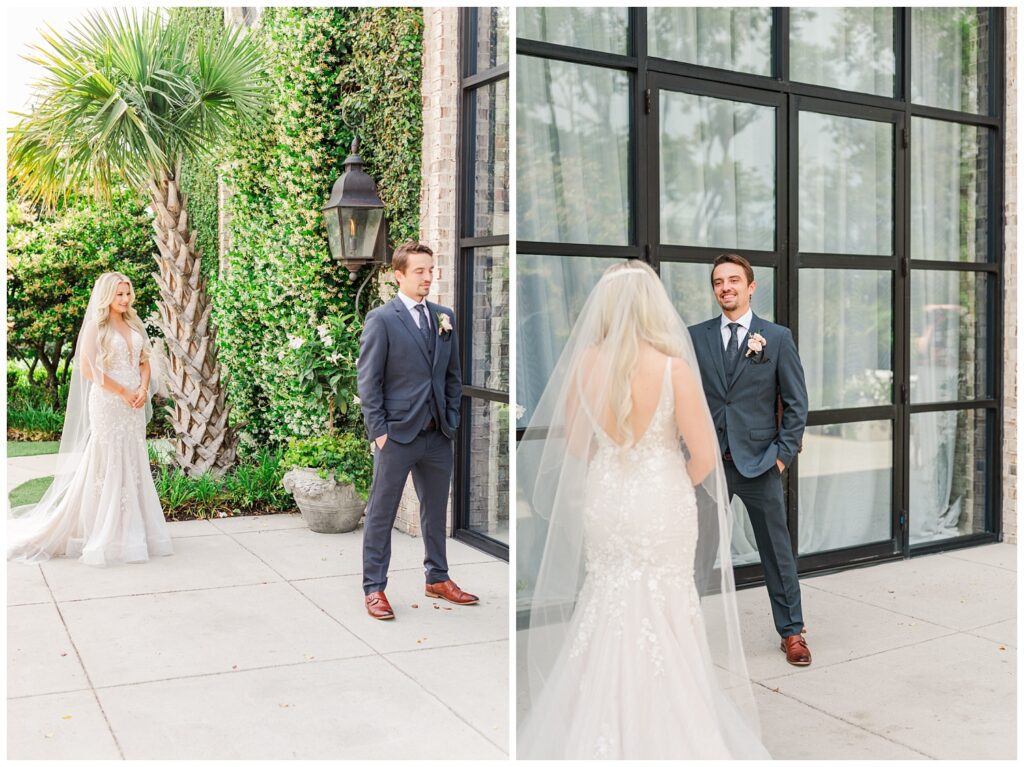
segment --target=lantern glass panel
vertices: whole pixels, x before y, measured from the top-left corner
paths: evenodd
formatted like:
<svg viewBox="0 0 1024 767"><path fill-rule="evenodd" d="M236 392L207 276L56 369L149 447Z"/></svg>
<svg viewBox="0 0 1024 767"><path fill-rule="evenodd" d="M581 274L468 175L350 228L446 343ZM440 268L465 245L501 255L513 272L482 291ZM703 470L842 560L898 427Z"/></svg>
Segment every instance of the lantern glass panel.
<svg viewBox="0 0 1024 767"><path fill-rule="evenodd" d="M343 260L358 260L373 261L378 232L382 221L382 209L376 208L353 208L342 206L340 210L340 232Z"/></svg>
<svg viewBox="0 0 1024 767"><path fill-rule="evenodd" d="M324 211L324 216L331 256L336 260L341 260L342 256L341 227L339 219L341 211L337 208L330 208Z"/></svg>

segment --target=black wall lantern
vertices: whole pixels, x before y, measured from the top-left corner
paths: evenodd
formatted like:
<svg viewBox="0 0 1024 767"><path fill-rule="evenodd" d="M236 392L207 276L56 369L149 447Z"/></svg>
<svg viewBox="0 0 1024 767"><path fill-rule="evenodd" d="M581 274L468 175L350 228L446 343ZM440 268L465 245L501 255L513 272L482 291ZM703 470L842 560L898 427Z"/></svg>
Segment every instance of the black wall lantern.
<svg viewBox="0 0 1024 767"><path fill-rule="evenodd" d="M345 160L343 173L334 184L329 200L322 210L325 220L331 254L334 260L344 263L349 272L349 281L354 283L358 270L364 265L370 263L385 263L387 254L387 228L384 216L384 205L379 197L374 180L363 171L363 160L358 156L359 140L357 136L352 142L350 155Z"/></svg>

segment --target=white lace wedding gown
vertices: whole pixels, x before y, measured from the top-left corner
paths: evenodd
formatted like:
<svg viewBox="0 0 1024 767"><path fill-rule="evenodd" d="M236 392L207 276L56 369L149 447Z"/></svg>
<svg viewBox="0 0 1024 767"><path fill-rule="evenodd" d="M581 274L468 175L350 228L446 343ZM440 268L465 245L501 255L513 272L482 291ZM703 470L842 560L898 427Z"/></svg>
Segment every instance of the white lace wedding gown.
<svg viewBox="0 0 1024 767"><path fill-rule="evenodd" d="M621 447L609 438L591 414L599 446L590 463L584 507L584 551L586 574L568 632L570 640L520 730L518 757L567 759L770 758L754 732L750 731L718 683L707 645L693 567L698 532L695 494L679 446L669 359L661 394L649 427L632 447Z"/></svg>
<svg viewBox="0 0 1024 767"><path fill-rule="evenodd" d="M146 562L150 556L165 556L173 553L167 526L151 474L145 436L146 420L144 408L133 409L119 397L97 385L91 385L88 400L90 435L80 462L64 495L47 510L41 509L10 521L8 529L8 559L36 562L58 556L79 557L84 564L101 566L109 564ZM112 363L106 374L133 392L142 384L139 366L143 338L133 329L131 350L120 332L111 331Z"/></svg>

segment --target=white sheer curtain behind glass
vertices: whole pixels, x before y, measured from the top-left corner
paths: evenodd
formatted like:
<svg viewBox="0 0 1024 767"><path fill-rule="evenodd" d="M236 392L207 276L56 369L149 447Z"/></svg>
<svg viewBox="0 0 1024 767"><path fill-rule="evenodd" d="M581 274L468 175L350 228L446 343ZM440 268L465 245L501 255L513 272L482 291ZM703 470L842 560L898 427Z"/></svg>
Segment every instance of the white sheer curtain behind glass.
<svg viewBox="0 0 1024 767"><path fill-rule="evenodd" d="M989 57L988 35L990 14L988 9L967 7L939 8L914 7L911 11L912 57L911 96L914 103L967 112L984 113L989 111L987 64Z"/></svg>
<svg viewBox="0 0 1024 767"><path fill-rule="evenodd" d="M660 200L661 239L662 243L771 251L775 246L775 108L671 91L662 91L659 122Z"/></svg>
<svg viewBox="0 0 1024 767"><path fill-rule="evenodd" d="M517 240L622 245L630 243L630 207L628 160L630 143L629 128L630 77L625 72L518 55L517 72Z"/></svg>
<svg viewBox="0 0 1024 767"><path fill-rule="evenodd" d="M648 54L652 56L722 69L740 71L770 77L772 64L771 47L771 8L724 8L704 7L683 8L653 7L648 9Z"/></svg>
<svg viewBox="0 0 1024 767"><path fill-rule="evenodd" d="M790 14L790 76L794 80L830 87L891 97L894 93L895 71L894 32L894 10L890 8L838 8L792 8Z"/></svg>
<svg viewBox="0 0 1024 767"><path fill-rule="evenodd" d="M562 45L623 55L628 54L628 16L626 7L613 8L605 7L590 8L548 7L517 8L517 37Z"/></svg>
<svg viewBox="0 0 1024 767"><path fill-rule="evenodd" d="M861 255L892 255L893 225L893 124L807 112L801 112L799 120L799 250L805 253L841 253Z"/></svg>

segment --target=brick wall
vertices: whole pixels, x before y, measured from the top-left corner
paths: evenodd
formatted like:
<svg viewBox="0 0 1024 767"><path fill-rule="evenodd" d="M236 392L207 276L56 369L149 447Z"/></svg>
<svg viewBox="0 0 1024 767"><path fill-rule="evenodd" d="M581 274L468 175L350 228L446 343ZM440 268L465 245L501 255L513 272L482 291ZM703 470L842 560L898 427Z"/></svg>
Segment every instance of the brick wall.
<svg viewBox="0 0 1024 767"><path fill-rule="evenodd" d="M457 239L457 167L459 95L458 34L459 8L424 8L423 73L422 84L423 133L422 146L422 181L420 197L420 240L431 247L435 254L435 278L429 300L455 308L455 290ZM400 505L395 527L411 535L419 535L419 504L410 478ZM451 504L449 500L447 528L451 529Z"/></svg>
<svg viewBox="0 0 1024 767"><path fill-rule="evenodd" d="M1004 279L1005 283L1004 304L1004 344L1003 353L1004 375L1004 423L1002 464L1003 478L1003 537L1006 542L1016 543L1017 531L1017 357L1018 332L1017 321L1018 270L1019 266L1017 248L1017 90L1017 8L1010 6L1006 11L1006 35L1005 176Z"/></svg>

